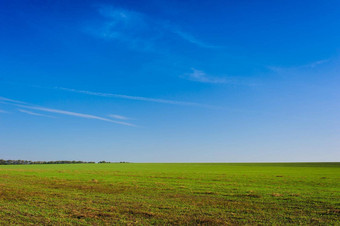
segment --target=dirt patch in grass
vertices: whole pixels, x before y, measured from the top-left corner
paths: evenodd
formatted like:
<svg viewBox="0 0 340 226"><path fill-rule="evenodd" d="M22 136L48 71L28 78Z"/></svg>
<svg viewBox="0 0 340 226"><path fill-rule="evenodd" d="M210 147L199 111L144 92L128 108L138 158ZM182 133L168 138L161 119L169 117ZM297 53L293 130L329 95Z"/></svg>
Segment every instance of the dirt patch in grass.
<svg viewBox="0 0 340 226"><path fill-rule="evenodd" d="M282 197L283 195L284 194L276 193L272 193L271 196L276 197Z"/></svg>

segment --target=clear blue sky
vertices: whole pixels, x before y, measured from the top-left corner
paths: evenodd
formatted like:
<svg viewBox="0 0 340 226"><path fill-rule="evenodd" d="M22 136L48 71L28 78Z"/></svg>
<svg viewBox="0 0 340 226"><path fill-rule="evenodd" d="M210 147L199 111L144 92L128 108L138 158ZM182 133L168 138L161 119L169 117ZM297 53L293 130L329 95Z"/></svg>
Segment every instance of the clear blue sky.
<svg viewBox="0 0 340 226"><path fill-rule="evenodd" d="M193 1L189 0L111 1L62 0L56 1L20 0L1 0L0 5L0 159L54 160L93 160L145 162L242 162L275 161L340 161L340 0L319 1L239 1L233 0Z"/></svg>

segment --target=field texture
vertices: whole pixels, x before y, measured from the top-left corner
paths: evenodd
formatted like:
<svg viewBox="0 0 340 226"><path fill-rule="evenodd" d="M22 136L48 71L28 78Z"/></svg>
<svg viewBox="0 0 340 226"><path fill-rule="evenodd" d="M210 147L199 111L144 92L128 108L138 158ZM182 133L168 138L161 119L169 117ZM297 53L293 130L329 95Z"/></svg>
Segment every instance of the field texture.
<svg viewBox="0 0 340 226"><path fill-rule="evenodd" d="M62 165L30 165L0 166L0 224L59 224L66 225L77 224L81 225L126 224L185 224L189 225L204 224L211 225L232 224L305 224L340 225L340 163L233 164L126 164L84 164Z"/></svg>

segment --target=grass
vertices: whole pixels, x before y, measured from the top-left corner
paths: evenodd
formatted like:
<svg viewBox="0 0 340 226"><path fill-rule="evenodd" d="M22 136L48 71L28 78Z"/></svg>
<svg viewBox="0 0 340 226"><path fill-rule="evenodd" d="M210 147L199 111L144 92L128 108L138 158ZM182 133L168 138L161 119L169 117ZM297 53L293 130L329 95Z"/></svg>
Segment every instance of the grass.
<svg viewBox="0 0 340 226"><path fill-rule="evenodd" d="M81 164L59 165L24 165L0 166L0 224L48 224L77 225L148 224L187 224L191 225L204 224L214 225L219 224L295 224L340 225L340 163L276 163L250 164L204 164L194 163L172 164L128 164Z"/></svg>

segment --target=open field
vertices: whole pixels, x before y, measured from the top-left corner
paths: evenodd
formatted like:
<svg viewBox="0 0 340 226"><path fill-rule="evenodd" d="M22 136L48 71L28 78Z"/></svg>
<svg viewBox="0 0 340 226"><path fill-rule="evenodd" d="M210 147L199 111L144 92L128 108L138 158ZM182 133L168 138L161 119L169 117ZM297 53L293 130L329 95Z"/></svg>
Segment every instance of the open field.
<svg viewBox="0 0 340 226"><path fill-rule="evenodd" d="M141 164L126 163L122 164L24 165L0 166L0 224L40 224L79 224L83 225L92 224L191 224L309 224L340 225L340 163L289 163L247 164Z"/></svg>

